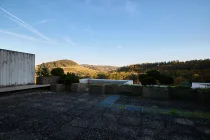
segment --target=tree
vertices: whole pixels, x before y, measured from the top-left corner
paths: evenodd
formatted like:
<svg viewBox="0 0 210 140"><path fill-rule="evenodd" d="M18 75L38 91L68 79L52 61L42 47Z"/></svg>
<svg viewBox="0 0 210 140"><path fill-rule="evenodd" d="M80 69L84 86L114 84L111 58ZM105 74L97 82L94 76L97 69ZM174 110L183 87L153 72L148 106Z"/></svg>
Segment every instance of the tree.
<svg viewBox="0 0 210 140"><path fill-rule="evenodd" d="M155 70L149 70L151 71L147 71L148 78L149 77L153 77L155 79L159 80L161 76L161 73L159 71Z"/></svg>
<svg viewBox="0 0 210 140"><path fill-rule="evenodd" d="M63 74L61 77L61 83L63 83L67 85L71 85L73 83L79 83L79 76L75 75L77 74L71 73L66 73L68 74Z"/></svg>
<svg viewBox="0 0 210 140"><path fill-rule="evenodd" d="M51 70L51 75L56 76L62 76L64 73L64 69L59 67L57 68L55 68Z"/></svg>
<svg viewBox="0 0 210 140"><path fill-rule="evenodd" d="M140 81L148 77L148 75L146 74L139 74L138 77Z"/></svg>
<svg viewBox="0 0 210 140"><path fill-rule="evenodd" d="M156 80L152 77L148 77L144 79L141 81L142 86L143 85L156 85Z"/></svg>
<svg viewBox="0 0 210 140"><path fill-rule="evenodd" d="M174 82L174 81L173 77L162 75L161 74L160 81L159 79L160 84L169 85L173 84Z"/></svg>
<svg viewBox="0 0 210 140"><path fill-rule="evenodd" d="M138 83L139 83L138 75L136 74L129 74L128 76L128 80L133 80L133 82L137 84Z"/></svg>
<svg viewBox="0 0 210 140"><path fill-rule="evenodd" d="M48 68L44 65L40 66L39 66L36 72L36 75L40 77L43 77L41 76L46 77L50 76L50 72Z"/></svg>
<svg viewBox="0 0 210 140"><path fill-rule="evenodd" d="M104 73L101 73L97 74L97 79L108 79L108 76Z"/></svg>

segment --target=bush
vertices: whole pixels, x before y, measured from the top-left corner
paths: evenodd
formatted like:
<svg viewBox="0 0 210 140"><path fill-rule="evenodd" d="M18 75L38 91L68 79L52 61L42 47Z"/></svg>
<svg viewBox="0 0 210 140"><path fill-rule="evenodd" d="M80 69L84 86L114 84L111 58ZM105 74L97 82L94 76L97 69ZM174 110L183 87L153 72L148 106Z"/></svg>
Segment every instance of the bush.
<svg viewBox="0 0 210 140"><path fill-rule="evenodd" d="M66 73L68 74L63 74L61 77L61 83L63 83L67 85L71 85L73 83L79 83L79 76L75 75L77 74L71 73Z"/></svg>
<svg viewBox="0 0 210 140"><path fill-rule="evenodd" d="M146 74L139 74L138 77L140 81L148 77L148 75Z"/></svg>
<svg viewBox="0 0 210 140"><path fill-rule="evenodd" d="M98 73L97 75L97 79L108 79L108 75L107 75L104 73Z"/></svg>
<svg viewBox="0 0 210 140"><path fill-rule="evenodd" d="M153 77L155 79L159 80L161 76L161 73L159 71L155 70L149 70L151 71L147 71L148 78L149 77Z"/></svg>
<svg viewBox="0 0 210 140"><path fill-rule="evenodd" d="M64 74L64 70L65 69L61 68L57 67L59 68L55 68L51 70L51 75L56 76L62 76Z"/></svg>
<svg viewBox="0 0 210 140"><path fill-rule="evenodd" d="M141 85L156 85L156 81L153 77L150 77L143 79L141 83L143 84Z"/></svg>
<svg viewBox="0 0 210 140"><path fill-rule="evenodd" d="M44 66L39 66L37 71L36 72L37 76L42 77L49 77L50 76L50 72L48 68Z"/></svg>
<svg viewBox="0 0 210 140"><path fill-rule="evenodd" d="M174 83L174 79L173 78L169 76L161 75L160 80L159 79L160 84L170 85Z"/></svg>

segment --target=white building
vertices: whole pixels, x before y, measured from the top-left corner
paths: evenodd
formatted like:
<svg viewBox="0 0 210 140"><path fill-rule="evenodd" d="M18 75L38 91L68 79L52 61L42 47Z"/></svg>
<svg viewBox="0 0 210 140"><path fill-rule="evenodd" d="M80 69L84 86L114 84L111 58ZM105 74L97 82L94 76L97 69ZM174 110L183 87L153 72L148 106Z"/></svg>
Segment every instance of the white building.
<svg viewBox="0 0 210 140"><path fill-rule="evenodd" d="M210 88L210 83L201 83L193 82L192 84L192 88Z"/></svg>

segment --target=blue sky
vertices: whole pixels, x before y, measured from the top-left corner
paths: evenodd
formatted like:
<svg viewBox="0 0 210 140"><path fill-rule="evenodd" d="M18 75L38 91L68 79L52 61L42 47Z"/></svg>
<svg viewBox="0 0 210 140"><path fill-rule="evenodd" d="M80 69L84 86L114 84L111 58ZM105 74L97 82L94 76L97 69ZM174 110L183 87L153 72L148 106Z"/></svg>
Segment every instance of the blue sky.
<svg viewBox="0 0 210 140"><path fill-rule="evenodd" d="M26 52L36 54L36 64L49 61L64 59L70 59L82 64L96 64L121 66L130 64L148 62L154 62L176 60L185 60L210 58L210 0L18 0L0 0L0 48Z"/></svg>

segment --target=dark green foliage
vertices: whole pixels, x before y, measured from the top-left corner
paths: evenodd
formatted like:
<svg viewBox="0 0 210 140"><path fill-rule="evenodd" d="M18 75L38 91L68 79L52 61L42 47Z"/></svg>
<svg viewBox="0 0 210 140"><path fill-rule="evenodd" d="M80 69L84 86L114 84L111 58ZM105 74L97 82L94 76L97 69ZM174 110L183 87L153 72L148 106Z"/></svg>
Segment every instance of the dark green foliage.
<svg viewBox="0 0 210 140"><path fill-rule="evenodd" d="M62 76L64 74L64 70L65 69L61 68L57 67L59 68L55 68L51 70L51 75L56 76Z"/></svg>
<svg viewBox="0 0 210 140"><path fill-rule="evenodd" d="M126 79L130 80L133 80L134 83L137 84L139 83L139 79L137 74L131 74L127 76L124 80L128 80Z"/></svg>
<svg viewBox="0 0 210 140"><path fill-rule="evenodd" d="M193 60L184 62L176 61L153 63L137 64L135 65L125 66L118 69L118 72L129 72L144 73L147 71L153 70L156 69L162 73L160 74L172 76L175 79L181 77L187 80L187 81L200 82L210 82L210 59L205 59L203 60Z"/></svg>
<svg viewBox="0 0 210 140"><path fill-rule="evenodd" d="M68 74L63 74L61 77L61 81L59 82L66 84L67 85L71 85L73 83L79 83L79 78L76 74L72 73L66 73Z"/></svg>
<svg viewBox="0 0 210 140"><path fill-rule="evenodd" d="M138 78L139 78L140 81L148 77L148 75L146 74L139 74Z"/></svg>
<svg viewBox="0 0 210 140"><path fill-rule="evenodd" d="M156 85L156 80L152 77L148 77L144 79L141 81L142 86L143 85Z"/></svg>
<svg viewBox="0 0 210 140"><path fill-rule="evenodd" d="M50 72L48 68L44 65L40 66L39 66L36 72L36 75L40 77L43 77L41 76L45 77L49 77L50 76Z"/></svg>
<svg viewBox="0 0 210 140"><path fill-rule="evenodd" d="M155 81L159 81L159 84L170 85L174 83L173 77L167 76L160 73L159 71L155 70L150 70L149 72L148 70L146 74L141 74L138 76L140 81L141 81L142 84L146 84L147 83L148 79L147 79L148 77L150 81L151 78L155 79ZM146 78L146 83L145 82L144 78L145 80ZM155 82L156 84L158 83L156 82Z"/></svg>
<svg viewBox="0 0 210 140"><path fill-rule="evenodd" d="M97 79L108 79L108 76L104 73L101 73L97 74Z"/></svg>
<svg viewBox="0 0 210 140"><path fill-rule="evenodd" d="M178 61L174 61L155 63L148 63L138 64L122 67L117 70L120 71L126 71L126 72L130 71L134 71L139 73L143 73L147 71L155 69L164 70L196 70L203 70L210 69L210 59L206 59L202 60L193 60L184 62Z"/></svg>
<svg viewBox="0 0 210 140"><path fill-rule="evenodd" d="M155 79L160 80L161 76L161 73L159 71L155 70L149 70L151 71L147 71L147 76L149 77L153 77Z"/></svg>
<svg viewBox="0 0 210 140"><path fill-rule="evenodd" d="M161 76L159 80L160 84L166 85L170 85L174 83L174 81L173 77L162 75Z"/></svg>

